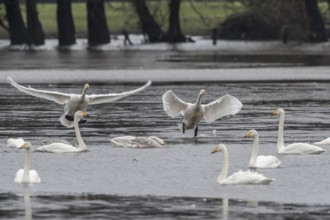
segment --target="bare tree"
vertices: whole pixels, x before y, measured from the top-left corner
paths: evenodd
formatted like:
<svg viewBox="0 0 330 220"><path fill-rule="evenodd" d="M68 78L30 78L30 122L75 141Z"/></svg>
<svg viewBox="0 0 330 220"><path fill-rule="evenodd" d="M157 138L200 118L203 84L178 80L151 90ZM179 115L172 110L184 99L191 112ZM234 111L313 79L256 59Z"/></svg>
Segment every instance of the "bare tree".
<svg viewBox="0 0 330 220"><path fill-rule="evenodd" d="M171 0L169 6L170 11L169 22L169 27L168 31L165 36L165 40L169 42L174 42L172 43L180 42L184 42L186 41L186 37L182 34L181 30L180 21L180 6L181 0Z"/></svg>
<svg viewBox="0 0 330 220"><path fill-rule="evenodd" d="M6 17L8 21L8 27L10 38L11 45L15 45L28 44L28 33L26 27L25 27L21 12L19 6L19 1L17 0L4 0L4 2L6 10Z"/></svg>
<svg viewBox="0 0 330 220"><path fill-rule="evenodd" d="M73 20L71 4L71 0L57 0L57 20L58 32L59 46L67 46L72 45L76 43L75 32L74 20Z"/></svg>
<svg viewBox="0 0 330 220"><path fill-rule="evenodd" d="M87 4L88 24L88 44L91 46L106 44L110 42L110 35L106 19L104 5L104 0L87 0Z"/></svg>
<svg viewBox="0 0 330 220"><path fill-rule="evenodd" d="M135 10L139 18L143 34L148 36L148 41L152 43L155 42L159 42L163 40L163 33L161 29L159 24L155 21L154 17L151 14L146 4L146 0L132 0Z"/></svg>
<svg viewBox="0 0 330 220"><path fill-rule="evenodd" d="M29 36L29 44L39 45L43 45L45 41L45 36L43 31L42 26L39 20L38 15L37 9L36 2L35 0L26 0L26 4L27 22L27 28Z"/></svg>

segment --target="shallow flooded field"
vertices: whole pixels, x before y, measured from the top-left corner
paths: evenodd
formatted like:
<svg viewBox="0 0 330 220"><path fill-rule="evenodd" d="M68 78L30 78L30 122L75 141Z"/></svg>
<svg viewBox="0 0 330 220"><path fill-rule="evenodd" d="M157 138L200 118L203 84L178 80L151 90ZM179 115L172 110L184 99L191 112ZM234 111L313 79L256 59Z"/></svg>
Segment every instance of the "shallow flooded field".
<svg viewBox="0 0 330 220"><path fill-rule="evenodd" d="M263 169L258 172L276 180L268 186L221 186L216 181L221 169L222 154L209 154L217 143L225 143L229 149L229 174L241 169L246 170L252 147L252 140L242 137L251 129L259 130L261 147L260 154L267 155L276 155L276 147L278 118L271 115L272 111L280 107L286 109L285 134L285 142L315 142L330 136L330 125L329 121L330 105L328 98L330 91L329 82L314 81L298 82L249 82L216 82L173 83L157 82L156 76L159 72L153 70L154 84L141 93L113 103L89 107L88 112L90 116L87 123L81 125L82 135L87 144L88 152L68 154L32 153L32 168L38 171L42 182L29 187L26 192L21 185L13 183L15 172L23 166L25 152L6 147L6 139L21 137L31 142L34 147L40 146L43 140L64 139L71 141L74 137L74 130L62 127L58 120L63 111L62 107L49 101L36 98L21 93L9 85L3 84L0 90L1 145L0 156L2 166L0 183L1 205L0 211L6 218L13 219L24 215L24 192L31 196L31 210L35 219L42 218L53 219L60 218L81 219L85 218L114 219L169 219L176 218L209 219L230 218L245 219L252 216L258 219L282 219L289 217L307 216L312 219L321 219L330 214L328 190L330 185L329 173L330 163L328 152L321 155L277 156L283 163L280 169ZM164 92L171 89L184 101L194 102L201 87L207 91L202 103L208 103L228 93L238 98L244 105L242 111L235 116L227 117L210 124L204 122L200 123L198 139L194 139L192 130L182 135L177 126L181 118L169 118L163 110L161 96ZM166 148L158 149L133 149L113 147L108 139L123 135L149 136L154 135L164 139L166 143ZM91 93L118 92L133 89L144 83L127 83L91 84ZM34 88L73 93L81 93L82 84L47 84L33 84ZM228 218L223 212L222 199L229 199ZM54 75L39 80L51 81ZM244 74L245 69L236 69L237 73ZM22 77L16 80L25 85ZM58 71L64 76L69 71Z"/></svg>

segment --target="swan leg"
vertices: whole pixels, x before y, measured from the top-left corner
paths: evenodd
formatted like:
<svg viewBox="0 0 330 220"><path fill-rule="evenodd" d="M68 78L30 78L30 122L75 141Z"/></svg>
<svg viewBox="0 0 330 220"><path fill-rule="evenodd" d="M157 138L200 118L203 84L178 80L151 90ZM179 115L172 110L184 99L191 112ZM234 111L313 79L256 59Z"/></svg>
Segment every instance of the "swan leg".
<svg viewBox="0 0 330 220"><path fill-rule="evenodd" d="M196 127L194 131L194 139L197 135L198 131L198 125L196 125Z"/></svg>
<svg viewBox="0 0 330 220"><path fill-rule="evenodd" d="M74 121L74 118L73 117L69 115L65 115L65 118L69 121Z"/></svg>
<svg viewBox="0 0 330 220"><path fill-rule="evenodd" d="M182 123L182 132L185 133L185 125L186 124Z"/></svg>

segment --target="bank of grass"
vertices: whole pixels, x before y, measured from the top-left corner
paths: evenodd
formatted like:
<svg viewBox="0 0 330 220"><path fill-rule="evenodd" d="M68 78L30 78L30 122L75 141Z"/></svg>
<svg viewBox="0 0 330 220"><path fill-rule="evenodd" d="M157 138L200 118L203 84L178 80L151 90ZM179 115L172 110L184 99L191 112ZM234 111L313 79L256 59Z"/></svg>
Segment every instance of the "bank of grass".
<svg viewBox="0 0 330 220"><path fill-rule="evenodd" d="M181 26L183 33L191 35L209 35L211 29L215 27L228 16L244 9L241 4L236 2L230 3L215 1L194 1L192 6L189 1L182 1L181 8ZM122 30L124 29L131 33L140 33L139 22L130 2L114 2L110 3L106 2L105 6L108 25L111 34L121 34ZM40 3L43 1L39 1L38 6L39 17L47 37L48 38L56 38L57 34L56 11L56 4L48 3ZM72 8L77 36L80 37L86 37L87 33L87 16L86 5L83 3L73 3ZM168 6L167 1L153 1L149 3L149 7L153 14L155 14L157 20L161 25L163 30L167 31L168 11ZM9 36L1 27L0 32L0 37L5 38ZM25 8L22 4L21 11L25 19ZM194 8L197 9L198 13L194 12ZM4 10L0 11L3 15Z"/></svg>

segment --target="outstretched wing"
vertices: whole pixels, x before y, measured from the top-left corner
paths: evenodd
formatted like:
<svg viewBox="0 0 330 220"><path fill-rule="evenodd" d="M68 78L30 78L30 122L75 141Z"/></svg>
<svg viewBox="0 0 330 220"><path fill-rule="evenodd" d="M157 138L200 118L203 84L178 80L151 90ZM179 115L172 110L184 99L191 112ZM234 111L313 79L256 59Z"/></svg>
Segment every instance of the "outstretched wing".
<svg viewBox="0 0 330 220"><path fill-rule="evenodd" d="M236 114L242 109L243 105L237 98L228 94L206 105L204 105L205 109L205 113L204 118L207 123L209 123L227 115L234 115Z"/></svg>
<svg viewBox="0 0 330 220"><path fill-rule="evenodd" d="M33 96L50 100L55 102L59 104L65 104L70 98L70 94L63 93L52 91L39 90L29 87L25 87L16 83L12 78L8 76L7 79L8 82L13 86L22 92L23 92L32 96Z"/></svg>
<svg viewBox="0 0 330 220"><path fill-rule="evenodd" d="M188 105L189 104L185 102L178 98L172 91L173 90L168 90L170 91L165 92L162 97L163 104L163 108L169 116L173 118L180 114L183 115Z"/></svg>
<svg viewBox="0 0 330 220"><path fill-rule="evenodd" d="M141 87L134 90L128 91L122 93L118 93L100 94L93 94L88 96L90 105L106 103L115 101L123 98L134 94L139 92L150 86L152 82L149 80L146 84Z"/></svg>

